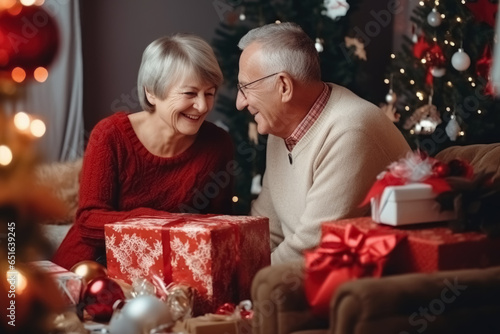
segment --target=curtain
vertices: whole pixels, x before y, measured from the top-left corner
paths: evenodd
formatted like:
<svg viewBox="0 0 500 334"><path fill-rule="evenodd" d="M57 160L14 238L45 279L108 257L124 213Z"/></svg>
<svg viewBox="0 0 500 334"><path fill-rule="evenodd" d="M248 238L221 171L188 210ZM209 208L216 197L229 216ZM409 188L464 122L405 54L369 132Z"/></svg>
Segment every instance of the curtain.
<svg viewBox="0 0 500 334"><path fill-rule="evenodd" d="M36 149L45 162L73 160L83 155L84 132L83 113L83 73L79 0L46 0L42 6L55 20L58 26L59 36L59 48L54 60L48 69L49 75L47 80L42 83L31 80L26 83L19 97L5 106L6 111L13 113L19 111L24 111L44 121L47 129L43 137L36 141Z"/></svg>

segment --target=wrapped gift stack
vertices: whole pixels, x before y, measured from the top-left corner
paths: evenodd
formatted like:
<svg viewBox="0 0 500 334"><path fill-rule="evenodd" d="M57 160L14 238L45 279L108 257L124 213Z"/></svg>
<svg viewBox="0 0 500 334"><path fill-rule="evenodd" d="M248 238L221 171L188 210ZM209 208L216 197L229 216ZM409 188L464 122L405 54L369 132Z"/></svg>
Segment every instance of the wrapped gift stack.
<svg viewBox="0 0 500 334"><path fill-rule="evenodd" d="M268 218L258 217L186 214L166 214L160 217L143 217L133 218L105 226L107 265L109 276L130 283L139 278L152 279L159 279L167 283L173 282L191 287L194 291L194 307L193 312L195 316L213 312L222 304L228 302L237 303L250 297L250 288L252 280L258 270L270 264L269 232Z"/></svg>
<svg viewBox="0 0 500 334"><path fill-rule="evenodd" d="M369 217L362 217L326 222L322 226L322 235L331 232L343 235L347 226L351 225L366 233L370 231L374 233L390 233L398 235L402 240L387 259L384 270L384 275L417 272L431 272L443 270L452 270L500 265L500 243L498 239L489 237L485 234L475 231L455 233L450 229L446 223L432 223L424 225L418 225L395 227L378 223Z"/></svg>
<svg viewBox="0 0 500 334"><path fill-rule="evenodd" d="M500 233L500 206L500 180L492 178L493 174L481 171L476 174L468 162L455 159L444 163L417 151L388 166L387 170L381 173L360 206L371 204L372 216L323 222L320 245L305 252L305 270L304 283L306 296L313 312L320 316L328 317L331 297L339 285L347 281L365 277L374 277L415 272L428 273L436 271L486 267L500 265L500 243L498 237Z"/></svg>

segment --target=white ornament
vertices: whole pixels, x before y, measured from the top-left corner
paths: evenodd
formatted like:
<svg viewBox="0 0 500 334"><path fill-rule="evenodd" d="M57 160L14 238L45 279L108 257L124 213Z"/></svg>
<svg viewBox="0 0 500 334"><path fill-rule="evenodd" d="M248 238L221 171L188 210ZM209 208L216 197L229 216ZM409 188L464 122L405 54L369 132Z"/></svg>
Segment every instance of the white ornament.
<svg viewBox="0 0 500 334"><path fill-rule="evenodd" d="M324 5L327 11L323 11L322 14L327 16L334 20L343 16L345 16L350 7L346 0L324 0Z"/></svg>
<svg viewBox="0 0 500 334"><path fill-rule="evenodd" d="M145 295L128 300L121 310L115 310L109 325L109 333L114 334L148 334L153 330L163 327L167 328L172 326L174 322L167 306L159 299L153 296Z"/></svg>
<svg viewBox="0 0 500 334"><path fill-rule="evenodd" d="M321 52L323 52L324 48L322 42L323 41L319 38L316 38L315 41L315 47L318 53Z"/></svg>
<svg viewBox="0 0 500 334"><path fill-rule="evenodd" d="M460 131L460 127L456 119L457 118L453 115L452 114L450 120L446 126L445 130L447 134L451 141L455 141Z"/></svg>
<svg viewBox="0 0 500 334"><path fill-rule="evenodd" d="M392 103L393 105L396 101L397 97L395 93L394 93L392 89L391 88L385 98L387 103Z"/></svg>
<svg viewBox="0 0 500 334"><path fill-rule="evenodd" d="M439 124L436 120L429 117L430 118L425 118L419 121L415 126L414 130L416 134L426 134L424 135L432 134L435 130L438 124Z"/></svg>
<svg viewBox="0 0 500 334"><path fill-rule="evenodd" d="M446 72L446 68L433 67L432 66L431 71L432 76L436 77L440 77L444 76Z"/></svg>
<svg viewBox="0 0 500 334"><path fill-rule="evenodd" d="M418 41L418 36L415 32L412 36L412 41L413 43L417 43Z"/></svg>
<svg viewBox="0 0 500 334"><path fill-rule="evenodd" d="M431 12L428 14L427 19L428 24L433 27L436 27L440 25L442 21L441 14L438 12L436 8L433 8Z"/></svg>
<svg viewBox="0 0 500 334"><path fill-rule="evenodd" d="M466 54L462 48L459 48L457 52L452 55L451 61L452 65L456 70L460 71L464 71L468 69L471 63L471 61L469 56L467 53Z"/></svg>

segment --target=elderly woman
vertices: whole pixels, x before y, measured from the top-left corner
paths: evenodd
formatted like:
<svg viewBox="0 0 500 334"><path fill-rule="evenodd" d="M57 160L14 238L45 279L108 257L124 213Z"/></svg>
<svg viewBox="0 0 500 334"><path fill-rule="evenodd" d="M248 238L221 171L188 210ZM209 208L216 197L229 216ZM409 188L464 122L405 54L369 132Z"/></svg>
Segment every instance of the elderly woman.
<svg viewBox="0 0 500 334"><path fill-rule="evenodd" d="M214 99L218 86L223 82L223 76L212 49L205 41L196 36L183 34L156 39L144 51L138 75L138 94L143 111L132 113L118 112L100 121L92 131L85 153L80 180L79 205L75 222L52 259L55 263L68 268L83 260L95 260L101 262L105 255L104 228L105 224L143 215L158 215L164 212L230 213L231 208L233 147L229 135L223 130L205 120L214 105Z"/></svg>

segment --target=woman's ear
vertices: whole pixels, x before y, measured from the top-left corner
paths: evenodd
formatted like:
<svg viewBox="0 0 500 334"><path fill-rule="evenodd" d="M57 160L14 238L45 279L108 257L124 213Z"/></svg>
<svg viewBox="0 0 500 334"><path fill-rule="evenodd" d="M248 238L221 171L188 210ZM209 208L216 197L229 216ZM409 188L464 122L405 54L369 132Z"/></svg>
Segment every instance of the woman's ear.
<svg viewBox="0 0 500 334"><path fill-rule="evenodd" d="M279 94L280 92L282 102L288 102L292 99L293 91L293 81L291 77L288 73L284 72L283 72L279 74Z"/></svg>
<svg viewBox="0 0 500 334"><path fill-rule="evenodd" d="M155 96L152 94L148 92L146 88L144 88L145 94L148 101L151 105L155 105Z"/></svg>

